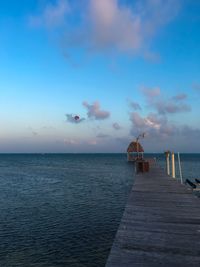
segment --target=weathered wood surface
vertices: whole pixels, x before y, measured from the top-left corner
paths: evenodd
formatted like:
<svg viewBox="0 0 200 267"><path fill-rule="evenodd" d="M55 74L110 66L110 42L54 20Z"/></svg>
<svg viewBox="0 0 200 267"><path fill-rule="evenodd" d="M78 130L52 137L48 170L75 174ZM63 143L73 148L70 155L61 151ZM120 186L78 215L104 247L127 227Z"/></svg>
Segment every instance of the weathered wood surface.
<svg viewBox="0 0 200 267"><path fill-rule="evenodd" d="M152 267L163 266L170 267L174 266L185 267L200 267L200 199L195 196L190 189L176 180L167 176L162 169L155 165L151 167L150 172L136 175L135 181L118 230L107 262L106 267L133 267L137 266L146 267Z"/></svg>

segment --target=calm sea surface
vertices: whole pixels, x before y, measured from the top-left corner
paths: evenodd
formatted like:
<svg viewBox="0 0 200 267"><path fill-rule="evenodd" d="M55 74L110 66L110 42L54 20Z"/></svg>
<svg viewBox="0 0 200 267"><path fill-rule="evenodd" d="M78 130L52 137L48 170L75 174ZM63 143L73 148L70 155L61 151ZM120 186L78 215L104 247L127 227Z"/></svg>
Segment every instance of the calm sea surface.
<svg viewBox="0 0 200 267"><path fill-rule="evenodd" d="M126 154L46 154L42 155L36 154L0 154L0 266L5 267L55 267L59 266L74 267L104 267L107 258L127 200L128 195L134 181L134 169L132 164L126 162ZM200 178L200 154L183 154L181 157L183 174L183 178ZM164 155L154 154L160 165L164 167Z"/></svg>

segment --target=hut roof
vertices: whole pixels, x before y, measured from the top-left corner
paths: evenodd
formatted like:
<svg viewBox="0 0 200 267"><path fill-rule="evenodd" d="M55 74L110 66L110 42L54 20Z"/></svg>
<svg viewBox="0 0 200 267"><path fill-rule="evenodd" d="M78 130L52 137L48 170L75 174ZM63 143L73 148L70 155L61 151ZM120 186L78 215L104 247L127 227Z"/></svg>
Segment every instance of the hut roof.
<svg viewBox="0 0 200 267"><path fill-rule="evenodd" d="M144 150L140 143L135 141L134 141L130 143L127 149L127 152L144 152Z"/></svg>

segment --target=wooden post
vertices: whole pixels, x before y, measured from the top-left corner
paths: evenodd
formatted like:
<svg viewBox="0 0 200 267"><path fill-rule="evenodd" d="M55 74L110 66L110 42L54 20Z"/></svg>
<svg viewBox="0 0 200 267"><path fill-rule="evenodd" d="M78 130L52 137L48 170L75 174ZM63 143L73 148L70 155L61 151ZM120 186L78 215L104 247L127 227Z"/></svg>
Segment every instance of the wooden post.
<svg viewBox="0 0 200 267"><path fill-rule="evenodd" d="M172 167L172 178L175 178L175 165L174 152L171 153Z"/></svg>
<svg viewBox="0 0 200 267"><path fill-rule="evenodd" d="M178 151L178 158L179 170L181 182L182 185L183 183L182 171L181 166L180 158L180 154Z"/></svg>
<svg viewBox="0 0 200 267"><path fill-rule="evenodd" d="M170 175L170 168L169 159L170 151L166 151L165 153L166 157L166 169L167 175Z"/></svg>

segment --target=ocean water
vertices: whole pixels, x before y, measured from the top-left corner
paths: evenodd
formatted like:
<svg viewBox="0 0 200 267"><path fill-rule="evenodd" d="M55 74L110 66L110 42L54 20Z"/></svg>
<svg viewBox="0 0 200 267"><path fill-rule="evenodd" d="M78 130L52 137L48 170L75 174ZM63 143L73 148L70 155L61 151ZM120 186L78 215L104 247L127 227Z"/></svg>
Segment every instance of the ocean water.
<svg viewBox="0 0 200 267"><path fill-rule="evenodd" d="M126 201L134 180L133 165L126 162L126 155L122 154L76 154L16 155L0 155L0 266L5 267L36 267L54 267L58 266L81 267L99 267L104 266L124 209Z"/></svg>
<svg viewBox="0 0 200 267"><path fill-rule="evenodd" d="M55 267L59 266L74 267L104 267L106 261L130 191L134 181L134 165L126 162L126 154L0 154L0 267ZM200 178L200 154L181 154L181 162L184 178ZM163 154L147 155L156 157L159 164L164 168L165 164Z"/></svg>

